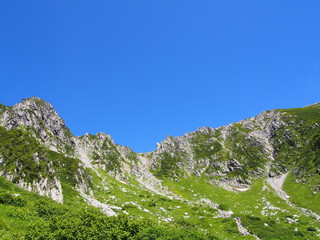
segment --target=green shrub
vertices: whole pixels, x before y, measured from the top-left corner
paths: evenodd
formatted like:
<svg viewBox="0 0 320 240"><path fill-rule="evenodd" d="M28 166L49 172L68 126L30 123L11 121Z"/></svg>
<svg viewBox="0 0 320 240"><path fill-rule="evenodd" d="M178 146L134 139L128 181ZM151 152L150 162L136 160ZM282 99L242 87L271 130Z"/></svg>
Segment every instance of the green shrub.
<svg viewBox="0 0 320 240"><path fill-rule="evenodd" d="M15 206L20 207L24 207L27 203L28 202L21 197L19 196L14 196L11 194L7 193L3 193L1 194L0 195L0 203L2 204Z"/></svg>
<svg viewBox="0 0 320 240"><path fill-rule="evenodd" d="M217 207L221 210L228 211L229 209L229 208L226 204L222 204Z"/></svg>

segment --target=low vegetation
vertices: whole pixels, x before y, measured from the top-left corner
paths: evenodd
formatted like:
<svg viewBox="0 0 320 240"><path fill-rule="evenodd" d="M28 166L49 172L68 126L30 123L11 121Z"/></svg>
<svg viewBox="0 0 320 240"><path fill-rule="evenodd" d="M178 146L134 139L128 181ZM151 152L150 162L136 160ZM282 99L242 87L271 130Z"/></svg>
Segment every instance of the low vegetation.
<svg viewBox="0 0 320 240"><path fill-rule="evenodd" d="M0 229L0 239L107 239L144 240L158 239L163 240L188 239L287 239L320 239L320 223L314 216L320 213L320 126L320 104L300 109L275 110L275 119L270 118L271 111L262 116L263 124L257 117L217 129L204 128L178 138L168 137L162 144L159 151L140 155L127 148L115 144L109 136L102 134L93 135L87 134L79 138L73 138L72 133L64 128L68 143L64 143L50 132L42 118L38 120L49 138L57 143L57 152L49 150L44 144L39 132L30 126L23 126L9 131L0 126ZM15 184L28 183L39 183L44 179L51 181L57 179L61 182L63 197L63 205L48 198L18 188ZM268 176L280 176L287 173L283 188L289 196L283 199L269 184ZM93 168L85 168L79 158L82 153L92 161L88 165ZM44 101L35 99L35 102L39 108L47 107ZM75 151L78 142L86 146L82 151ZM281 118L281 124L268 125L272 120L277 121L277 117ZM13 110L8 107L0 105L0 112ZM28 112L34 115L38 107ZM97 202L99 207L92 207ZM151 164L145 167L140 164Z"/></svg>

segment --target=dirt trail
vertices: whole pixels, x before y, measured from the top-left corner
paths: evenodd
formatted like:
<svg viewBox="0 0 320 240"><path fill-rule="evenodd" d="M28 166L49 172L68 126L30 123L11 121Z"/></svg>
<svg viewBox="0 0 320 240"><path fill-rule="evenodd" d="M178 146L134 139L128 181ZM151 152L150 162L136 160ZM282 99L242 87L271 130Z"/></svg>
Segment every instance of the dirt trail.
<svg viewBox="0 0 320 240"><path fill-rule="evenodd" d="M241 220L239 217L237 217L233 219L235 220L238 227L238 229L241 235L246 236L250 235L254 237L258 240L260 240L260 238L255 235L252 234L242 225Z"/></svg>
<svg viewBox="0 0 320 240"><path fill-rule="evenodd" d="M269 184L275 191L279 197L285 200L287 204L296 209L301 211L304 215L315 217L319 222L320 220L320 215L317 214L308 209L296 206L289 200L290 196L287 195L285 191L284 192L282 188L285 180L289 173L290 172L287 172L279 177L269 178L268 177L267 181Z"/></svg>

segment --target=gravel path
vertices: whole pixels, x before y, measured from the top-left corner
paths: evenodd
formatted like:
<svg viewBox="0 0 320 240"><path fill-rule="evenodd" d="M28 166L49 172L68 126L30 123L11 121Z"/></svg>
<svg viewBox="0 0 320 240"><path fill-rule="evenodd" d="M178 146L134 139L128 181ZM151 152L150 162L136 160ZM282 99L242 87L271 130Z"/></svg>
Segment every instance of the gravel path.
<svg viewBox="0 0 320 240"><path fill-rule="evenodd" d="M287 203L287 204L296 209L301 211L304 215L315 217L319 222L320 220L320 215L317 214L308 209L300 207L298 207L291 202L290 202L289 198L290 198L282 188L283 186L283 184L289 172L287 172L279 177L269 178L268 177L267 181L269 184L275 191L280 198L284 199Z"/></svg>
<svg viewBox="0 0 320 240"><path fill-rule="evenodd" d="M239 235L246 236L250 235L254 237L258 240L260 240L260 238L255 235L252 234L242 225L241 220L239 217L237 217L233 219L235 220L238 227L238 229L240 233L241 234Z"/></svg>

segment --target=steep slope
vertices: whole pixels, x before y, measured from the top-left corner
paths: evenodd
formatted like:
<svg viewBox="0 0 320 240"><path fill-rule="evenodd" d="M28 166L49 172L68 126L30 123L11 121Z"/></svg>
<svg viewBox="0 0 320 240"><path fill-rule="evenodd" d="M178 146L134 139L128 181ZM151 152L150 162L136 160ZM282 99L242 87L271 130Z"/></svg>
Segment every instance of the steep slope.
<svg viewBox="0 0 320 240"><path fill-rule="evenodd" d="M0 115L0 141L1 157L0 172L6 179L15 183L22 188L31 191L47 196L59 202L63 202L62 181L63 181L75 187L81 187L88 190L90 183L90 178L88 178L88 173L83 166L82 162L72 157L74 151L73 147L74 143L72 134L50 104L38 98L26 99L12 107L1 106Z"/></svg>
<svg viewBox="0 0 320 240"><path fill-rule="evenodd" d="M66 149L66 146L73 146L72 135L70 131L66 126L63 120L59 116L54 109L51 104L46 102L43 100L36 97L28 99L23 99L23 101L17 104L12 107L7 107L1 104L0 111L0 125L6 128L7 130L23 128L29 132L32 133L33 137L40 141L49 148L54 151L65 152L72 151L72 149Z"/></svg>
<svg viewBox="0 0 320 240"><path fill-rule="evenodd" d="M204 127L180 137L168 137L158 145L155 151L142 154L133 152L130 148L115 144L111 137L104 133L88 134L78 137L73 135L51 105L43 100L33 97L11 107L0 105L0 176L23 189L34 192L70 206L81 207L89 204L98 208L107 215L114 216L122 213L167 222L182 224L183 227L191 226L205 230L213 228L215 237L219 239L253 239L257 238L270 239L275 236L279 239L315 239L320 233L320 225L314 217L319 214L320 188L319 144L320 103L303 108L266 111L255 117L215 129Z"/></svg>
<svg viewBox="0 0 320 240"><path fill-rule="evenodd" d="M248 187L252 179L259 177L268 175L270 166L274 160L274 149L272 143L272 139L275 133L284 123L281 118L281 113L274 111L267 111L254 118L244 120L240 122L214 129L206 127L200 128L195 132L176 138L169 137L157 146L157 150L153 154L152 160L156 175L161 176L163 175L175 178L179 177L185 177L186 175L203 176L207 177L212 183L226 183L238 187Z"/></svg>

